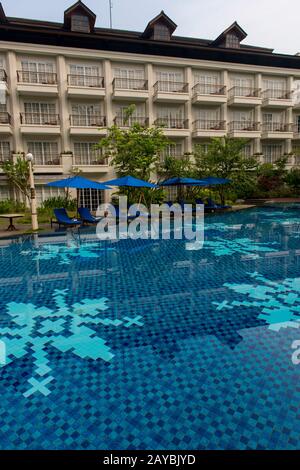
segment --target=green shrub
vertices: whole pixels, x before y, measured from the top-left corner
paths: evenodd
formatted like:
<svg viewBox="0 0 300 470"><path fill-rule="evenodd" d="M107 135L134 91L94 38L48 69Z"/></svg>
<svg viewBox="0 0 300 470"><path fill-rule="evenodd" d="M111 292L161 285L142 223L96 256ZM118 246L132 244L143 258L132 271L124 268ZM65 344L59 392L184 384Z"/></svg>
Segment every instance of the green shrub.
<svg viewBox="0 0 300 470"><path fill-rule="evenodd" d="M9 213L24 212L25 210L25 204L20 202L9 199L5 199L7 200L0 201L0 214Z"/></svg>
<svg viewBox="0 0 300 470"><path fill-rule="evenodd" d="M47 215L51 216L53 213L53 209L58 208L64 208L67 210L72 211L76 211L77 205L77 200L75 199L71 199L60 196L56 196L58 197L52 197L47 199L43 202L41 207L39 209L39 214L42 215Z"/></svg>

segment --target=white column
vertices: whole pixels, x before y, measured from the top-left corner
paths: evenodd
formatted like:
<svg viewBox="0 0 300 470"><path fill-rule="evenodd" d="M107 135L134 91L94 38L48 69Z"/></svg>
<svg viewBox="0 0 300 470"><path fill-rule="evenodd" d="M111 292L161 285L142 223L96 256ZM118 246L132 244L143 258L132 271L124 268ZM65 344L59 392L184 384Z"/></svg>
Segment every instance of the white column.
<svg viewBox="0 0 300 470"><path fill-rule="evenodd" d="M185 68L185 81L188 85L189 93L189 99L185 104L185 119L188 119L189 131L189 135L185 140L185 151L188 152L192 152L193 148L192 141L192 123L193 121L192 98L193 74L192 69L190 66Z"/></svg>
<svg viewBox="0 0 300 470"><path fill-rule="evenodd" d="M112 93L113 89L112 87L113 75L111 62L109 60L105 60L103 64L104 77L105 85L105 94L104 103L105 111L107 122L107 126L109 127L114 124L113 123L114 116L113 112Z"/></svg>
<svg viewBox="0 0 300 470"><path fill-rule="evenodd" d="M156 118L154 109L154 105L153 101L154 91L153 86L155 82L154 72L153 70L153 66L151 63L147 63L145 67L145 73L146 79L148 82L148 98L146 102L146 115L148 118L149 122L149 126L152 126Z"/></svg>
<svg viewBox="0 0 300 470"><path fill-rule="evenodd" d="M72 151L71 145L71 141L69 132L70 128L69 107L68 97L67 90L68 89L67 78L68 73L66 64L65 57L60 54L57 58L57 76L58 80L59 100L59 113L60 117L61 137L61 152ZM64 172L68 173L69 170L66 168Z"/></svg>
<svg viewBox="0 0 300 470"><path fill-rule="evenodd" d="M12 51L8 51L7 56L7 73L9 82L8 84L10 95L10 112L12 117L13 133L13 150L16 152L20 152L24 151L22 143L22 138L20 130L20 104L19 97L17 91L17 60L16 53Z"/></svg>

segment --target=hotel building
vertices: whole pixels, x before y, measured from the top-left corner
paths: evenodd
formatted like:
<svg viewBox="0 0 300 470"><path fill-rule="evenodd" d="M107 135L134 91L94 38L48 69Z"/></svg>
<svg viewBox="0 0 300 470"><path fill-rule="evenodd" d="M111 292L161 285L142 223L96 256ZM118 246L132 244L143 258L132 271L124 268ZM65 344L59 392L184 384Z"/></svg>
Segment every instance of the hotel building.
<svg viewBox="0 0 300 470"><path fill-rule="evenodd" d="M125 128L124 110L130 104L137 105L132 120L148 125L161 124L164 128L164 132L175 145L170 146L164 153L178 159L186 152L191 152L195 144L207 145L212 137L228 135L234 138L248 138L248 143L245 148L245 158L255 155L261 162L275 162L280 156L287 155L289 168L300 164L300 56L277 54L271 49L242 44L247 33L235 22L216 38L211 40L175 36L176 24L163 12L150 21L143 32L135 32L95 27L96 16L83 2L79 1L64 12L63 23L57 23L7 17L0 3L0 85L1 93L0 126L0 200L13 197L1 165L6 159L16 159L17 154L31 152L34 156L34 168L38 202L58 194L58 189L44 186L46 182L64 177L80 170L87 177L101 181L114 177L114 170L109 163L94 147L114 122ZM87 190L81 193L82 202L94 209L98 205L99 192Z"/></svg>

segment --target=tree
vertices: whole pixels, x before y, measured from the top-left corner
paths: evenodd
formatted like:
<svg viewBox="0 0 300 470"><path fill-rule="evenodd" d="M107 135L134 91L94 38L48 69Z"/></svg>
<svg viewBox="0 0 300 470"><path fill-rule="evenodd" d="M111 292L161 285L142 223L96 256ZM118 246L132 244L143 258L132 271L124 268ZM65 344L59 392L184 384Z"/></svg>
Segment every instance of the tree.
<svg viewBox="0 0 300 470"><path fill-rule="evenodd" d="M285 156L278 159L274 164L270 163L266 163L261 165L258 170L258 187L264 191L268 191L277 190L283 186L286 176L287 172L286 171L287 157Z"/></svg>
<svg viewBox="0 0 300 470"><path fill-rule="evenodd" d="M287 173L285 180L288 186L297 191L297 193L300 189L300 169L298 168L293 168L295 169L291 169L290 172Z"/></svg>
<svg viewBox="0 0 300 470"><path fill-rule="evenodd" d="M239 188L241 185L246 186L255 181L256 174L256 170L258 166L257 162L255 158L245 158L242 151L247 143L246 139L235 139L226 137L220 138L213 138L205 153L200 146L196 146L194 155L195 161L195 171L196 177L200 178L206 176L213 176L230 179L232 182L231 188ZM225 201L225 195L227 190L227 186L219 185L215 187L219 194L222 205Z"/></svg>
<svg viewBox="0 0 300 470"><path fill-rule="evenodd" d="M168 145L169 141L163 132L163 129L159 127L147 127L137 123L132 119L133 123L126 129L121 128L116 125L111 126L106 137L102 139L96 147L102 149L105 157L110 158L118 176L130 175L145 180L149 180L151 175L156 169L159 159L159 155ZM129 122L129 118L134 114L135 106L128 107L125 113L125 121ZM134 196L136 191L122 188L120 192Z"/></svg>
<svg viewBox="0 0 300 470"><path fill-rule="evenodd" d="M2 166L4 173L5 173L9 183L13 188L15 188L22 194L24 204L26 201L26 199L30 199L29 171L29 164L22 155L17 157L16 163L11 160L5 161Z"/></svg>

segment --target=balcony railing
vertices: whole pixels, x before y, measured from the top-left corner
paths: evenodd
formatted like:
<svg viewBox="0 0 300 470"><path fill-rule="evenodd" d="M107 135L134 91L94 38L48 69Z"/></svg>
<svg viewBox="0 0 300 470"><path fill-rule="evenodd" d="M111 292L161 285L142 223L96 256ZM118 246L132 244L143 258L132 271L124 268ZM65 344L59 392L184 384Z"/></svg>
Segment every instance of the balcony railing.
<svg viewBox="0 0 300 470"><path fill-rule="evenodd" d="M48 72L40 72L26 71L20 70L22 71L17 71L17 79L19 83L40 84L54 85L57 84L57 75L56 73Z"/></svg>
<svg viewBox="0 0 300 470"><path fill-rule="evenodd" d="M229 131L246 131L244 132L250 131L248 132L255 131L259 131L260 129L260 123L252 121L248 120L250 121L233 121L229 123Z"/></svg>
<svg viewBox="0 0 300 470"><path fill-rule="evenodd" d="M141 91L148 90L148 81L144 79L137 79L131 78L133 79L127 78L114 78L113 81L113 89L115 90L119 89L120 90L132 90Z"/></svg>
<svg viewBox="0 0 300 470"><path fill-rule="evenodd" d="M99 114L79 115L81 114L73 114L71 115L70 116L70 122L71 126L88 127L105 127L106 125L106 117Z"/></svg>
<svg viewBox="0 0 300 470"><path fill-rule="evenodd" d="M268 90L263 90L262 95L264 99L269 99L288 100L292 99L292 92L290 91L285 90L267 89Z"/></svg>
<svg viewBox="0 0 300 470"><path fill-rule="evenodd" d="M226 126L226 125L225 121L217 120L210 120L198 119L193 122L193 126L194 130L225 130Z"/></svg>
<svg viewBox="0 0 300 470"><path fill-rule="evenodd" d="M11 115L7 112L0 112L0 124L11 124Z"/></svg>
<svg viewBox="0 0 300 470"><path fill-rule="evenodd" d="M293 124L277 122L266 122L262 124L262 131L265 132L292 132L293 130Z"/></svg>
<svg viewBox="0 0 300 470"><path fill-rule="evenodd" d="M78 165L87 166L92 165L107 166L108 164L108 159L105 157L94 155L75 155L75 164Z"/></svg>
<svg viewBox="0 0 300 470"><path fill-rule="evenodd" d="M54 155L39 155L35 154L34 157L34 164L40 166L51 166L49 165L57 166L61 165L61 157L58 155L52 154Z"/></svg>
<svg viewBox="0 0 300 470"><path fill-rule="evenodd" d="M92 76L80 74L69 74L68 77L68 85L72 86L85 87L91 87L104 88L104 77L96 76Z"/></svg>
<svg viewBox="0 0 300 470"><path fill-rule="evenodd" d="M198 83L192 88L193 92L193 96L198 94L203 95L218 95L225 96L226 94L226 86L222 85L214 84L204 84Z"/></svg>
<svg viewBox="0 0 300 470"><path fill-rule="evenodd" d="M164 127L168 129L188 129L188 120L186 119L168 117L164 118L165 117L160 117L155 120L155 125L158 126Z"/></svg>
<svg viewBox="0 0 300 470"><path fill-rule="evenodd" d="M38 125L56 126L59 125L60 121L59 116L58 114L46 113L21 113L20 116L21 124Z"/></svg>
<svg viewBox="0 0 300 470"><path fill-rule="evenodd" d="M178 93L188 93L188 83L173 81L157 81L154 85L154 91L155 93L159 92Z"/></svg>
<svg viewBox="0 0 300 470"><path fill-rule="evenodd" d="M260 98L261 96L261 89L252 87L240 86L235 86L231 88L228 90L229 98L236 97L243 97L256 98Z"/></svg>
<svg viewBox="0 0 300 470"><path fill-rule="evenodd" d="M7 75L5 70L4 69L0 69L0 81L8 82L7 81Z"/></svg>
<svg viewBox="0 0 300 470"><path fill-rule="evenodd" d="M134 124L139 124L142 126L148 126L148 118L144 117L137 117L129 116L128 118L117 116L114 119L114 124L120 127L128 127L133 125Z"/></svg>

